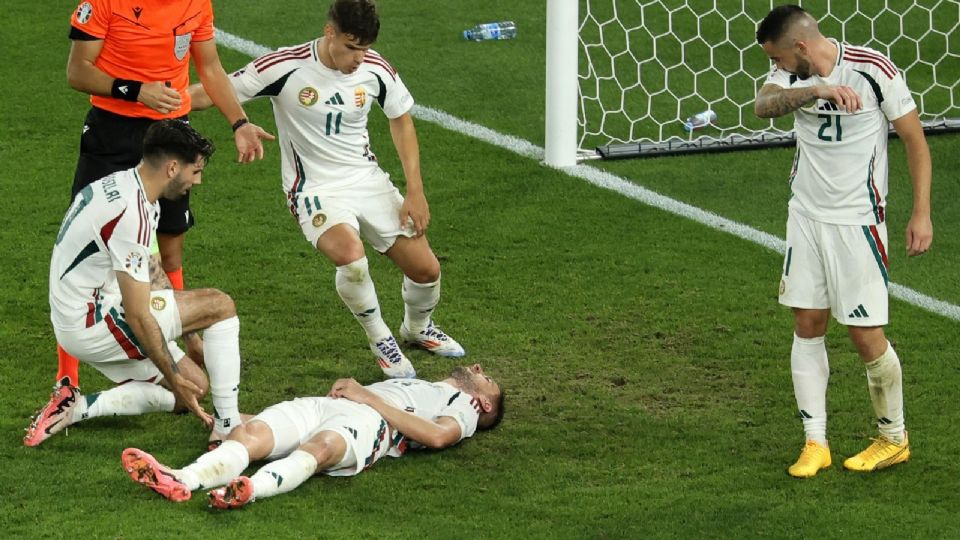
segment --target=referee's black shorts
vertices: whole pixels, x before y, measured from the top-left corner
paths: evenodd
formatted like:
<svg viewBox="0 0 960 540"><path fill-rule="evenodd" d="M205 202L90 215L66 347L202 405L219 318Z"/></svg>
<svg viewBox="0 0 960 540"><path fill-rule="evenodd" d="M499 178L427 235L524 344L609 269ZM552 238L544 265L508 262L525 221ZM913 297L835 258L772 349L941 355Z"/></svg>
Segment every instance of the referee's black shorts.
<svg viewBox="0 0 960 540"><path fill-rule="evenodd" d="M72 188L71 199L87 185L110 174L136 166L142 158L142 143L147 130L156 120L146 118L126 117L92 106L86 117L81 138L80 152ZM190 229L194 223L194 218L189 206L189 193L175 201L160 198L160 218L157 231L165 234L180 234Z"/></svg>

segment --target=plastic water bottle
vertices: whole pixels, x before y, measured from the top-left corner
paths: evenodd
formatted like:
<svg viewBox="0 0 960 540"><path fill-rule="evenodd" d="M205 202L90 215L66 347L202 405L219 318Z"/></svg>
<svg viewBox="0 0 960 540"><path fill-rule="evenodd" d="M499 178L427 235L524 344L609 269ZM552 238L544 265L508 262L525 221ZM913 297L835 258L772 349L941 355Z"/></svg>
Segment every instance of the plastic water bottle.
<svg viewBox="0 0 960 540"><path fill-rule="evenodd" d="M463 31L463 36L465 39L475 41L512 39L516 37L517 33L516 24L512 21L499 22L483 24L479 24L472 28Z"/></svg>
<svg viewBox="0 0 960 540"><path fill-rule="evenodd" d="M717 116L715 112L709 109L708 110L698 113L686 119L683 124L684 130L688 132L713 124L717 120Z"/></svg>

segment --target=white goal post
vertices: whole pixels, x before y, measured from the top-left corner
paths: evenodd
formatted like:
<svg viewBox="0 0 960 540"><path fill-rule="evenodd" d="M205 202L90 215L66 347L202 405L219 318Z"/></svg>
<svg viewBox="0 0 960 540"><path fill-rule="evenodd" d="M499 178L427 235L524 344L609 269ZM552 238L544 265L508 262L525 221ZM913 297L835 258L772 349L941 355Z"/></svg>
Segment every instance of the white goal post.
<svg viewBox="0 0 960 540"><path fill-rule="evenodd" d="M617 158L788 145L794 144L791 118L759 119L753 113L754 94L765 78L771 64L755 41L756 26L772 7L788 1L760 0L547 0L547 63L545 164L563 167L589 157ZM916 99L926 133L960 131L960 0L793 0L818 17L823 34L851 43L871 47L891 57L902 71ZM689 133L683 130L684 119L708 109L718 116L715 124Z"/></svg>

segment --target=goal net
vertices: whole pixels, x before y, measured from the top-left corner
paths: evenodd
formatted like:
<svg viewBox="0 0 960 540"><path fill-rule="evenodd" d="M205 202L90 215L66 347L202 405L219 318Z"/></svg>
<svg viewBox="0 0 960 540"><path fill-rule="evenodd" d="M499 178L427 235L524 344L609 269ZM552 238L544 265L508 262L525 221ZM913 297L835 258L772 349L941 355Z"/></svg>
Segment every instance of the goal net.
<svg viewBox="0 0 960 540"><path fill-rule="evenodd" d="M579 154L614 158L793 144L792 118L758 119L752 110L755 94L772 65L755 41L756 26L777 2L765 0L579 0L579 82ZM819 19L821 32L844 42L871 47L889 56L902 71L916 100L925 130L960 130L960 0L820 0L797 2ZM687 118L709 109L717 114L715 123L688 133L682 125Z"/></svg>

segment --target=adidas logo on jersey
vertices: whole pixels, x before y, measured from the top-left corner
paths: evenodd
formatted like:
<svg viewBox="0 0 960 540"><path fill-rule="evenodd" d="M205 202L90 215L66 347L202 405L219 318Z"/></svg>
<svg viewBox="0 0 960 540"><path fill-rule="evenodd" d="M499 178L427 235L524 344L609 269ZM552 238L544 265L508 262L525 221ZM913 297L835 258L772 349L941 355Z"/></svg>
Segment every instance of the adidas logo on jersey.
<svg viewBox="0 0 960 540"><path fill-rule="evenodd" d="M817 108L818 110L823 111L839 111L839 107L834 103L827 101L823 101Z"/></svg>
<svg viewBox="0 0 960 540"><path fill-rule="evenodd" d="M330 98L326 101L324 103L328 105L343 105L344 102L338 91Z"/></svg>
<svg viewBox="0 0 960 540"><path fill-rule="evenodd" d="M869 315L862 304L859 304L857 308L853 312L848 315L849 318L868 318Z"/></svg>

